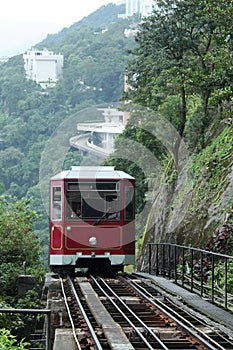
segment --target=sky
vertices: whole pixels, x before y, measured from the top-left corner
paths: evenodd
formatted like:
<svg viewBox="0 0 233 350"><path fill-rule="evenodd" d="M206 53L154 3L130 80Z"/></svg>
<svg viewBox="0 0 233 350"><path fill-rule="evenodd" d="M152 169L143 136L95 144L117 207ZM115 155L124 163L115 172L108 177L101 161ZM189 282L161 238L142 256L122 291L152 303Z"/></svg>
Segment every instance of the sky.
<svg viewBox="0 0 233 350"><path fill-rule="evenodd" d="M46 38L47 34L52 34L57 33L64 28L70 26L96 10L102 6L111 3L117 3L117 0L62 0L64 1L54 0L3 0L1 4L0 19L0 58L4 56L12 56L23 53L41 41Z"/></svg>

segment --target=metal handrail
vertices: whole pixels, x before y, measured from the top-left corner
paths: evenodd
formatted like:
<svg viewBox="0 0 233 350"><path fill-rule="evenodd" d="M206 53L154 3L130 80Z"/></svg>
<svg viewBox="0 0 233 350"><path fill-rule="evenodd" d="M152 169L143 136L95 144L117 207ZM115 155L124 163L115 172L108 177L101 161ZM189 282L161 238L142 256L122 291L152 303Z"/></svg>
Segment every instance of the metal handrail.
<svg viewBox="0 0 233 350"><path fill-rule="evenodd" d="M233 256L218 253L192 247L162 242L164 243L148 243L149 253L149 272L151 275L154 271L156 276L161 275L164 277L174 278L174 282L181 285L181 286L196 292L196 287L198 284L200 291L200 295L203 296L205 292L209 289L211 293L211 302L216 304L216 295L218 279L215 275L216 265L217 258L223 262L224 272L225 274L224 289L220 291L224 294L224 306L227 310L229 306L228 297L229 296L228 289L228 268L230 259L233 263ZM205 279L210 276L211 278L211 286L207 285ZM195 276L195 265L197 265L199 276ZM198 266L197 264L197 260L194 255L198 255ZM208 269L206 269L205 261L208 265ZM206 276L206 271L210 275ZM189 285L187 285L187 281L189 281Z"/></svg>
<svg viewBox="0 0 233 350"><path fill-rule="evenodd" d="M46 329L46 350L51 350L51 310L49 309L23 309L5 308L0 308L0 313L17 314L43 314L47 316Z"/></svg>

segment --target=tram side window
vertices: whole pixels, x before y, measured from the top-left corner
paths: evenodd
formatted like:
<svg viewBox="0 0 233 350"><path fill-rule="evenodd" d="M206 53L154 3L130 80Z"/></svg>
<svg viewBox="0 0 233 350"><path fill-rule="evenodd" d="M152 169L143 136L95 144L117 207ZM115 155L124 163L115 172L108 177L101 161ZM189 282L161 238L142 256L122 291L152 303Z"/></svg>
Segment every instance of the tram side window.
<svg viewBox="0 0 233 350"><path fill-rule="evenodd" d="M55 220L61 220L62 214L61 196L61 187L53 187L52 198L52 219Z"/></svg>
<svg viewBox="0 0 233 350"><path fill-rule="evenodd" d="M132 221L134 218L134 188L130 186L126 186L125 189L125 221Z"/></svg>

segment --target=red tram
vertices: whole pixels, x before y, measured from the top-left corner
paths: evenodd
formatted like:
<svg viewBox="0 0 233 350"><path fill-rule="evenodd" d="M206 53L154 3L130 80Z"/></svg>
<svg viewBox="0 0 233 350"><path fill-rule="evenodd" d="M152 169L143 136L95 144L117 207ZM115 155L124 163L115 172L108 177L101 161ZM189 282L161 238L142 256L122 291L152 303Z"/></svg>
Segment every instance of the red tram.
<svg viewBox="0 0 233 350"><path fill-rule="evenodd" d="M50 179L50 267L52 271L61 273L72 272L77 268L81 268L89 269L90 273L112 272L123 271L124 265L134 265L135 261L135 179L124 172L115 170L114 167L105 166L101 167L82 167L72 167L71 170L61 172Z"/></svg>

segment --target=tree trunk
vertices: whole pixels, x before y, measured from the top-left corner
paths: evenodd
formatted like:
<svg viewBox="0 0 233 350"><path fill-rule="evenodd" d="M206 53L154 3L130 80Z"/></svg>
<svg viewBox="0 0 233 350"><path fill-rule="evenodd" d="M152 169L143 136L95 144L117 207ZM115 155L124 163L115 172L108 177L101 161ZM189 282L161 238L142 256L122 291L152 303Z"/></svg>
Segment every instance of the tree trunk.
<svg viewBox="0 0 233 350"><path fill-rule="evenodd" d="M181 95L182 105L182 117L180 126L178 132L179 130L179 135L175 143L174 150L174 160L176 168L177 170L179 167L179 149L182 137L183 137L184 132L186 124L187 109L186 102L186 95L184 86L182 86L180 91Z"/></svg>

